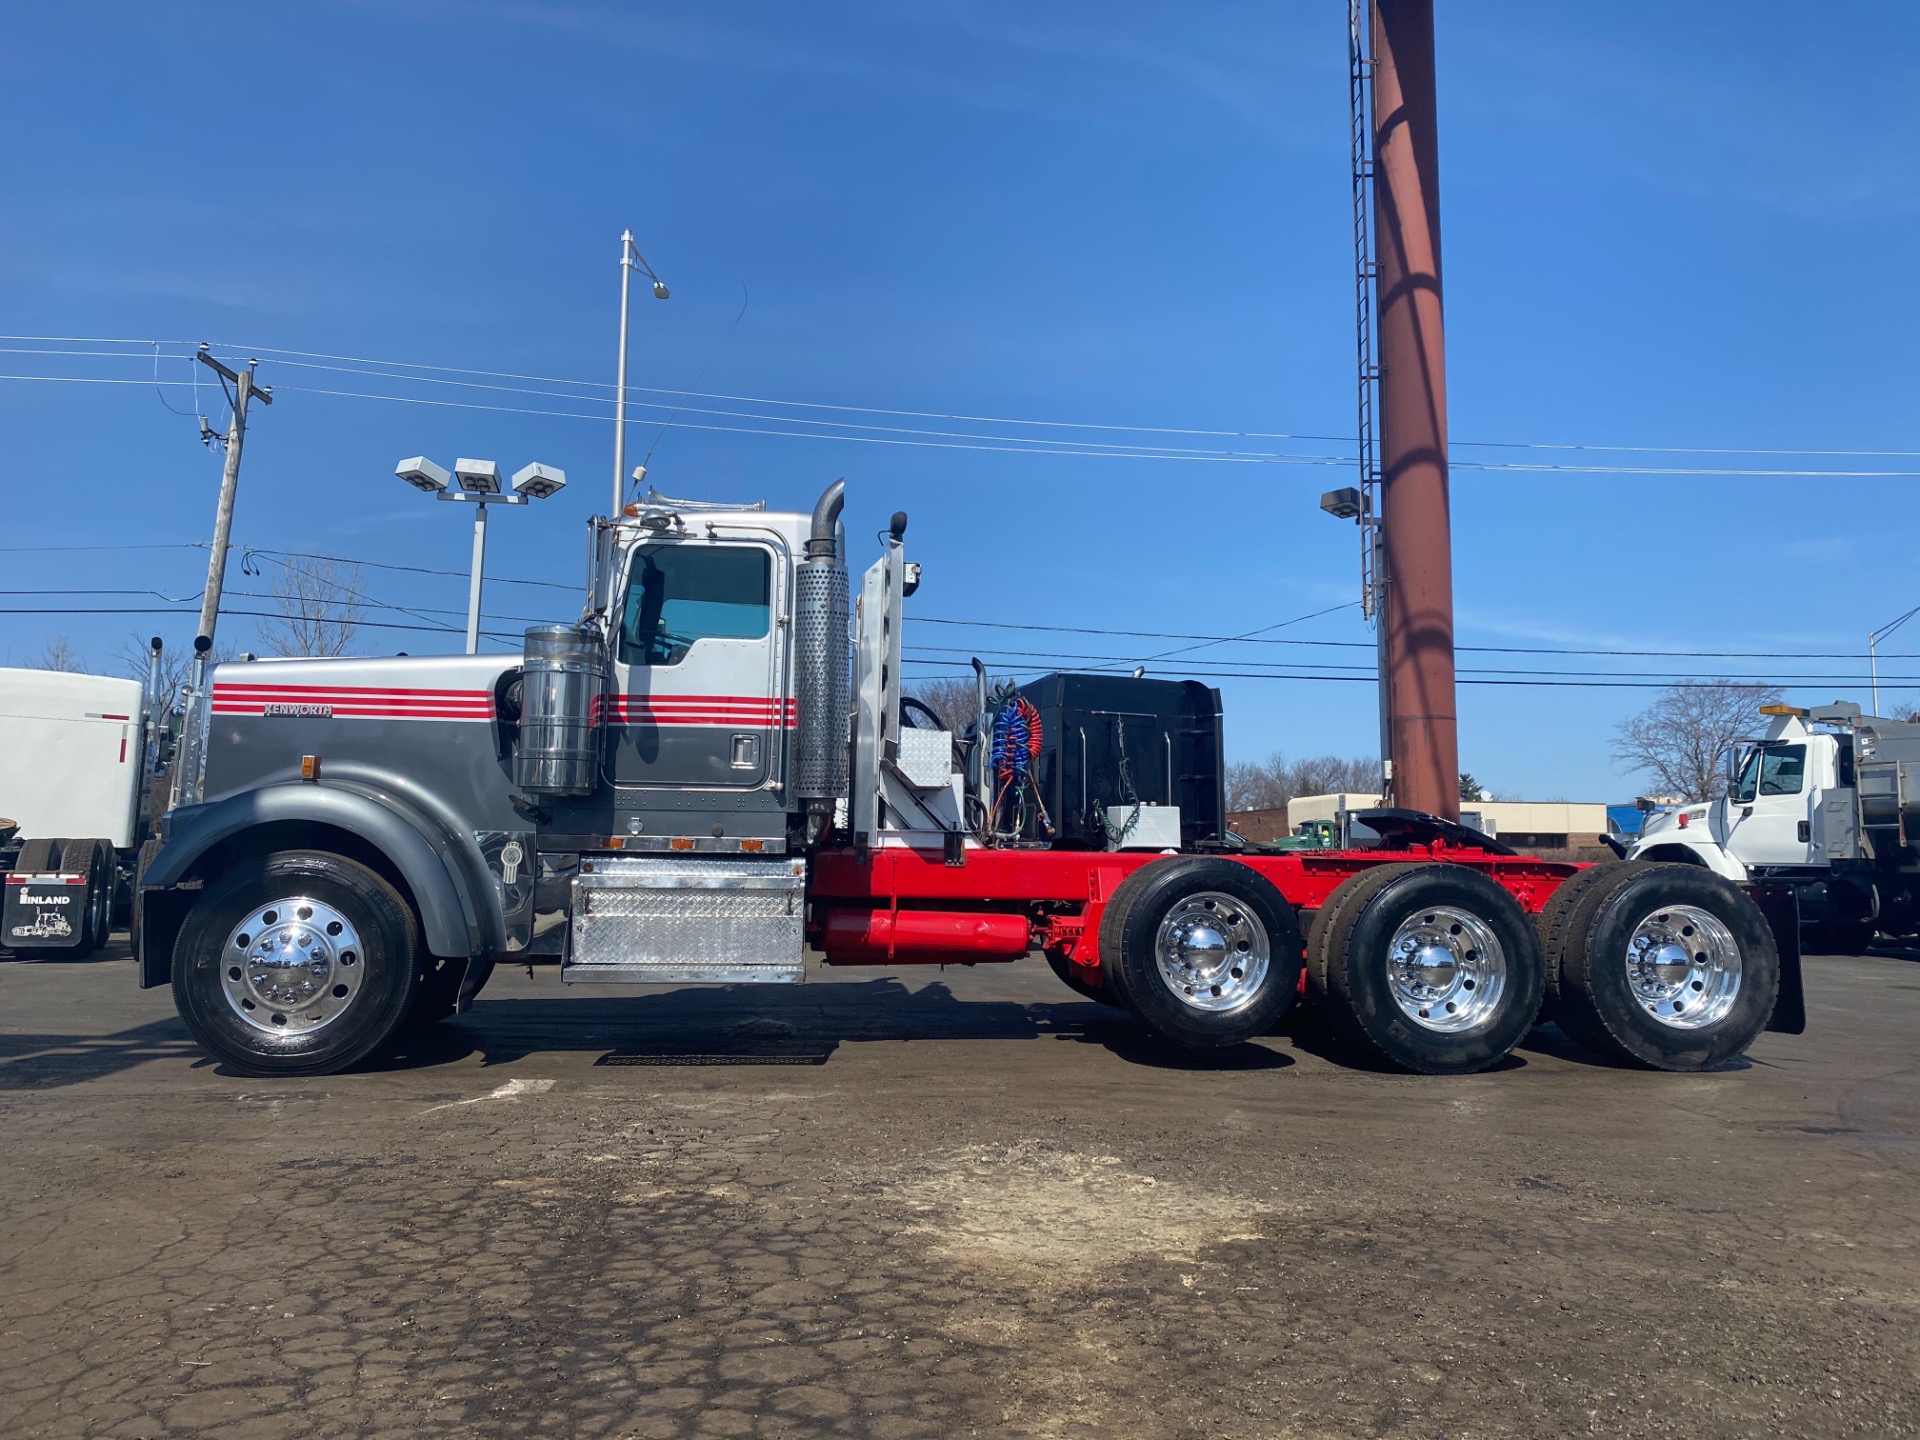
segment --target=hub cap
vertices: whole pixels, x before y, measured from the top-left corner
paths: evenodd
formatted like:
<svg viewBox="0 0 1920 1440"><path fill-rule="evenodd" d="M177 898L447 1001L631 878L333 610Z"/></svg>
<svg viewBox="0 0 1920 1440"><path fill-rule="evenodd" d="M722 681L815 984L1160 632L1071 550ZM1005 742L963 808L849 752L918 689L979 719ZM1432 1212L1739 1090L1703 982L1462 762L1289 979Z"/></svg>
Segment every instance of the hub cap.
<svg viewBox="0 0 1920 1440"><path fill-rule="evenodd" d="M1156 934L1155 955L1159 973L1173 996L1194 1009L1215 1013L1235 1011L1251 1002L1264 986L1271 959L1271 946L1263 925L1242 901L1220 892L1200 892L1179 900L1164 917Z"/></svg>
<svg viewBox="0 0 1920 1440"><path fill-rule="evenodd" d="M1636 924L1625 955L1629 983L1637 1004L1662 1024L1681 1030L1699 1030L1724 1018L1736 1002L1743 981L1739 946L1723 921L1703 909L1675 905L1652 913Z"/></svg>
<svg viewBox="0 0 1920 1440"><path fill-rule="evenodd" d="M1501 1005L1509 972L1504 948L1485 919L1459 908L1435 907L1411 914L1396 930L1389 948L1389 980L1394 1000L1406 1016L1424 1029L1449 1035L1469 1031L1488 1023Z"/></svg>
<svg viewBox="0 0 1920 1440"><path fill-rule="evenodd" d="M220 958L222 991L235 1014L250 1027L275 1035L313 1032L333 1022L351 1006L363 979L364 957L360 937L345 915L325 903L305 897L287 897L257 907L231 931Z"/></svg>

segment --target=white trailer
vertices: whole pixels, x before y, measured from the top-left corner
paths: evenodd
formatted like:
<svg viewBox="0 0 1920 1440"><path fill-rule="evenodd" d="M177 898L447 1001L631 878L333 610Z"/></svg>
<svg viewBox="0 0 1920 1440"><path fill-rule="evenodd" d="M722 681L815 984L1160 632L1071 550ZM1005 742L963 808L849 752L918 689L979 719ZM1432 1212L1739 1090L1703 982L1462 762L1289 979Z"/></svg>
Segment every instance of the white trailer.
<svg viewBox="0 0 1920 1440"><path fill-rule="evenodd" d="M89 954L106 940L142 839L142 799L149 768L146 688L134 680L26 669L0 669L0 818L0 867L7 871L0 913L0 946L17 951L59 951L77 955Z"/></svg>

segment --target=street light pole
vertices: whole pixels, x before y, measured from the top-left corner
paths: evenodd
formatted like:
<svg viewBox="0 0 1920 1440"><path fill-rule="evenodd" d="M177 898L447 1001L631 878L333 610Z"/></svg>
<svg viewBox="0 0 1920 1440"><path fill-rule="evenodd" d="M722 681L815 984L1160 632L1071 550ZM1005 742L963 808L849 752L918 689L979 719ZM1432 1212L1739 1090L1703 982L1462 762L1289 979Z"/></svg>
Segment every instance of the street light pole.
<svg viewBox="0 0 1920 1440"><path fill-rule="evenodd" d="M633 239L631 230L624 230L621 241L621 294L616 386L612 508L609 512L609 518L617 521L624 503L627 379L629 327L629 296L632 267Z"/></svg>
<svg viewBox="0 0 1920 1440"><path fill-rule="evenodd" d="M510 494L502 488L499 466L489 460L459 459L452 473L422 455L400 461L395 472L400 479L441 501L473 503L475 514L465 653L477 655L481 613L487 528L487 507L491 504L518 506L556 494L566 483L563 470L535 462L525 466L512 477ZM457 475L460 488L449 488Z"/></svg>
<svg viewBox="0 0 1920 1440"><path fill-rule="evenodd" d="M487 527L487 504L482 500L476 504L468 618L466 636L466 654L477 654L481 611Z"/></svg>
<svg viewBox="0 0 1920 1440"><path fill-rule="evenodd" d="M612 504L609 517L617 520L623 507L626 482L626 421L629 338L630 284L633 270L639 268L652 280L654 297L661 300L669 299L669 291L637 249L630 229L624 231L621 240L621 289L618 355L617 359Z"/></svg>
<svg viewBox="0 0 1920 1440"><path fill-rule="evenodd" d="M1920 606L1916 606L1877 630L1868 633L1869 646L1870 677L1873 713L1878 716L1880 712L1879 703L1877 669L1877 644L1920 613Z"/></svg>

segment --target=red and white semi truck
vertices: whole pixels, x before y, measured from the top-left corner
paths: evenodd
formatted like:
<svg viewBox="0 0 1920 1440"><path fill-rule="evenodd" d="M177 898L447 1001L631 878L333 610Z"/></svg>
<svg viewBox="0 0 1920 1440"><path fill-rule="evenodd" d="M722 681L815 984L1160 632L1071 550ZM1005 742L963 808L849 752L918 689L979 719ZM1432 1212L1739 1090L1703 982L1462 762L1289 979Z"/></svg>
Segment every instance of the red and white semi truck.
<svg viewBox="0 0 1920 1440"><path fill-rule="evenodd" d="M1549 1007L1570 1035L1612 1058L1675 1070L1708 1067L1741 1053L1765 1027L1800 1029L1797 941L1766 896L1694 866L1629 863L1583 868L1513 854L1462 826L1406 812L1372 812L1377 846L1269 854L1237 844L1224 826L1219 695L1196 682L1064 674L990 696L981 679L977 715L956 734L901 690L901 631L920 570L906 559L904 513L851 594L837 481L808 514L649 497L592 524L590 595L580 620L528 630L522 655L263 661L219 665L192 695L160 847L142 871L141 984L171 984L182 1016L203 1047L247 1074L325 1074L373 1057L401 1031L465 1008L498 962L554 965L569 984L799 982L809 945L831 966L1018 962L1037 950L1074 991L1124 1008L1170 1043L1211 1048L1260 1036L1302 995L1364 1056L1416 1071L1459 1074L1496 1064Z"/></svg>

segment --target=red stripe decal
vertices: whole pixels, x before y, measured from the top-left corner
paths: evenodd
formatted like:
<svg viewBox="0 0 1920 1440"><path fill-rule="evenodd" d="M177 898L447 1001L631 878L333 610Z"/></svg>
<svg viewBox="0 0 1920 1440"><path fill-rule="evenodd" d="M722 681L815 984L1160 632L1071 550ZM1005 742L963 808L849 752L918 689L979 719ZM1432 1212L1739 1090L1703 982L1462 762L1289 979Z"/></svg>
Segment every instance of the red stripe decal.
<svg viewBox="0 0 1920 1440"><path fill-rule="evenodd" d="M484 721L494 718L492 691L341 686L313 686L254 684L221 684L214 688L211 707L213 714L246 716L455 720Z"/></svg>

